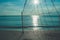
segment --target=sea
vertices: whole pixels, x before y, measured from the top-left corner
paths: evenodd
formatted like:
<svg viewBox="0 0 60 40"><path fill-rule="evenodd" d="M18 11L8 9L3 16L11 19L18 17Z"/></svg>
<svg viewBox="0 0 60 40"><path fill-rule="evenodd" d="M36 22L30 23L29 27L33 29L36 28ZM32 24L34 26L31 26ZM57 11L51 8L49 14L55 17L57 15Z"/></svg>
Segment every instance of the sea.
<svg viewBox="0 0 60 40"><path fill-rule="evenodd" d="M35 15L29 16L31 15L22 15L24 16L18 15L9 15L7 16L0 16L0 27L23 27L21 26L30 27L36 26L41 27L55 27L53 26L57 27L58 26L59 28L60 24L60 17L58 16L53 15L55 16L48 16L42 15L44 16ZM23 23L22 24L22 22L23 22Z"/></svg>

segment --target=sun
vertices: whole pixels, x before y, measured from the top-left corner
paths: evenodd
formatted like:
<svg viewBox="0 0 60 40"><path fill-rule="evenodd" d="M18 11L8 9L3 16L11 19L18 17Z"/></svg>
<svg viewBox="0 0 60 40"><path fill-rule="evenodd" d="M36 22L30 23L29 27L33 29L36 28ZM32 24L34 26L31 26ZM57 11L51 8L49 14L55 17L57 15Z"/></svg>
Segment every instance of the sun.
<svg viewBox="0 0 60 40"><path fill-rule="evenodd" d="M34 0L34 4L39 4L39 0Z"/></svg>

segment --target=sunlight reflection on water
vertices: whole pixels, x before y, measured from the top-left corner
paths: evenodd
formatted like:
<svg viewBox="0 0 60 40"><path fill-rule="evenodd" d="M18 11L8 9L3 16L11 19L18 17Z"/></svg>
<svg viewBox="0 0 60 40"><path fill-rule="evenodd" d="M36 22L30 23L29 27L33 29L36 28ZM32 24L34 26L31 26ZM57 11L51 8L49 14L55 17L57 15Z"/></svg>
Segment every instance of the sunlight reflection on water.
<svg viewBox="0 0 60 40"><path fill-rule="evenodd" d="M35 27L38 26L38 20L39 16L34 15L32 16L33 24Z"/></svg>
<svg viewBox="0 0 60 40"><path fill-rule="evenodd" d="M39 30L40 29L36 26L38 26L38 22L39 16L35 15L32 16L33 24L34 27L33 28L34 32L35 30Z"/></svg>

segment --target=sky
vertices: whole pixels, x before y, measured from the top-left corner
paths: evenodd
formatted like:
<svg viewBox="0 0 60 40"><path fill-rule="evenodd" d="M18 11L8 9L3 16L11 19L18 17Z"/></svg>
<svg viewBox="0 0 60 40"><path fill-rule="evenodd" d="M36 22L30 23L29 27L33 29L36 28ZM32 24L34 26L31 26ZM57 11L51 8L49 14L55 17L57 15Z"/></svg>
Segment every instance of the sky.
<svg viewBox="0 0 60 40"><path fill-rule="evenodd" d="M47 6L49 10L49 12L56 12L55 8L52 6L52 4L51 0L46 0L46 3L45 5L45 0L39 0L38 3L39 4L34 4L34 0L27 0L27 3L24 10L23 15L42 15L44 13L42 12L47 13L48 11L46 7L46 6L47 3ZM25 1L26 0L0 0L0 15L21 15L21 11L22 12ZM56 8L58 11L59 13L60 9L60 0L53 0ZM42 11L42 9L43 9L43 10Z"/></svg>

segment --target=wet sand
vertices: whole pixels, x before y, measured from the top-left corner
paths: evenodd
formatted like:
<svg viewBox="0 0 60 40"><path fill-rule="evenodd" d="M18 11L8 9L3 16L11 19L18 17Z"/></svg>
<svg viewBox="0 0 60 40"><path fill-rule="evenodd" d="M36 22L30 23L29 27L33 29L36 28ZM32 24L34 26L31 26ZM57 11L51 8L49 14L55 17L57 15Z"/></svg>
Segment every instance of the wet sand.
<svg viewBox="0 0 60 40"><path fill-rule="evenodd" d="M24 31L24 33L21 32L23 31L18 31L14 30L16 31L8 30L0 30L0 40L60 40L60 30L37 30L33 31L35 30L28 31Z"/></svg>

